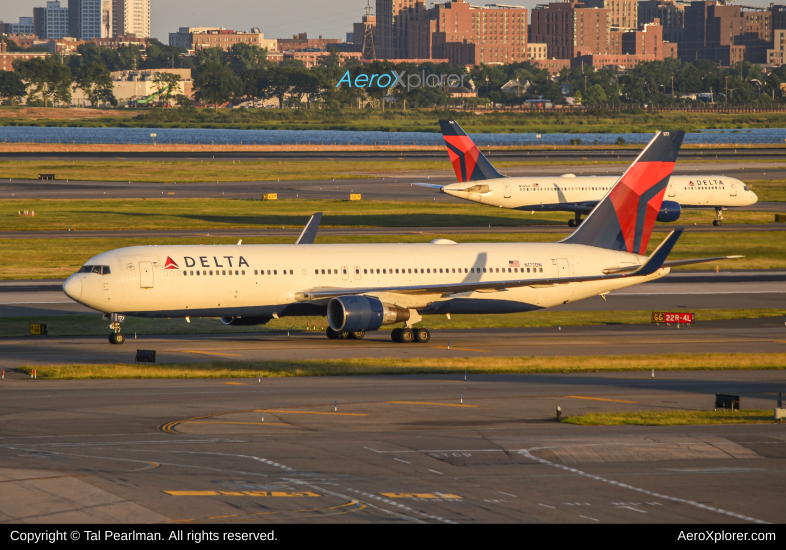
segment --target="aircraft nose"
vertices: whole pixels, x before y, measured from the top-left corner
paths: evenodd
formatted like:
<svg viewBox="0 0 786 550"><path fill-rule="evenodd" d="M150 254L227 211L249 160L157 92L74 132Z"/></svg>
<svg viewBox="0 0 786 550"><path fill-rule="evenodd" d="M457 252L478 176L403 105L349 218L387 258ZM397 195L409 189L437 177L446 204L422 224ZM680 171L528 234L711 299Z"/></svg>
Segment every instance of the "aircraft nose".
<svg viewBox="0 0 786 550"><path fill-rule="evenodd" d="M76 275L71 275L65 282L63 286L63 290L66 295L73 300L77 301L81 298L82 288L82 282L80 277Z"/></svg>

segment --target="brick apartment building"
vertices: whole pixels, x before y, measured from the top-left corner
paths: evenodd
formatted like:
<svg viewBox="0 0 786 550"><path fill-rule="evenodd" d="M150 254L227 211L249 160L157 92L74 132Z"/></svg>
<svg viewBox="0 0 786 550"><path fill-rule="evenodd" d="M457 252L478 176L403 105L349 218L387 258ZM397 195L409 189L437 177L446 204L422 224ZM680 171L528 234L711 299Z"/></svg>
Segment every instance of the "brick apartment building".
<svg viewBox="0 0 786 550"><path fill-rule="evenodd" d="M325 39L320 35L318 39L308 38L307 33L303 32L293 36L291 39L277 39L277 45L276 49L279 51L308 51L327 50L330 45L342 44L340 39Z"/></svg>
<svg viewBox="0 0 786 550"><path fill-rule="evenodd" d="M689 1L683 0L643 0L638 3L638 18L640 24L652 23L657 19L663 28L663 40L673 43L677 43L682 42L685 28L685 8Z"/></svg>
<svg viewBox="0 0 786 550"><path fill-rule="evenodd" d="M695 0L685 7L685 32L679 48L679 57L684 61L692 61L696 59L708 59L722 66L729 66L744 59L757 63L765 63L767 59L767 49L772 43L772 11L745 8L752 11L742 11L741 7L722 3L717 0Z"/></svg>
<svg viewBox="0 0 786 550"><path fill-rule="evenodd" d="M609 53L607 38L610 31L608 8L590 8L585 4L574 0L569 2L551 3L532 9L529 40L535 43L545 43L548 48L548 57L556 59L570 59L581 55Z"/></svg>
<svg viewBox="0 0 786 550"><path fill-rule="evenodd" d="M638 14L638 0L583 0L586 6L590 8L602 8L607 9L607 24L609 28L621 30L635 30L639 27Z"/></svg>
<svg viewBox="0 0 786 550"><path fill-rule="evenodd" d="M27 60L38 57L45 57L50 54L47 52L7 52L7 45L4 39L0 41L0 71L14 72L13 64L15 60Z"/></svg>
<svg viewBox="0 0 786 550"><path fill-rule="evenodd" d="M243 43L254 45L273 51L277 50L277 39L264 39L264 34L255 29L250 32L244 32L212 27L181 27L178 32L169 34L169 42L170 46L180 47L190 51L196 52L203 49L218 47L225 51L230 50L234 44Z"/></svg>

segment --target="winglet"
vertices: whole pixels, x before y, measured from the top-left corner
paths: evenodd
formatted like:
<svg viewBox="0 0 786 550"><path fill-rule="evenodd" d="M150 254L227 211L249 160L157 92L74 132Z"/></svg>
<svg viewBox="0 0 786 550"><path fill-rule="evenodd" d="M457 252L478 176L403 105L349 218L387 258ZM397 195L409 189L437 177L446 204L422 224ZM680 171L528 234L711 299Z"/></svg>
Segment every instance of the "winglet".
<svg viewBox="0 0 786 550"><path fill-rule="evenodd" d="M645 263L638 269L630 274L630 276L645 276L653 274L662 267L672 249L684 231L684 227L677 227L671 232L649 257Z"/></svg>
<svg viewBox="0 0 786 550"><path fill-rule="evenodd" d="M319 212L313 215L303 230L295 244L297 245L302 244L313 244L320 224L323 213Z"/></svg>

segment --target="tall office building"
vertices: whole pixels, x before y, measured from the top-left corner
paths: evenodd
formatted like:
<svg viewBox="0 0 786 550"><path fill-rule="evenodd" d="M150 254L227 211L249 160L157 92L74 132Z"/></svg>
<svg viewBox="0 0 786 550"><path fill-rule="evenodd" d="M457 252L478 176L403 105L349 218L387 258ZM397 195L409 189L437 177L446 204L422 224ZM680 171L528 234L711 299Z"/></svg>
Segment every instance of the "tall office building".
<svg viewBox="0 0 786 550"><path fill-rule="evenodd" d="M539 5L531 11L530 42L548 44L548 58L569 59L583 55L600 54L607 54L609 50L609 41L608 8L591 8L580 2L573 0L569 2L562 2Z"/></svg>
<svg viewBox="0 0 786 550"><path fill-rule="evenodd" d="M54 39L59 40L68 35L68 8L62 7L59 1L48 1L46 7L40 7L34 8L34 27L36 36L42 39Z"/></svg>
<svg viewBox="0 0 786 550"><path fill-rule="evenodd" d="M607 15L607 19L608 27L612 30L636 30L638 27L638 0L582 0L586 7L591 8L604 8L608 10Z"/></svg>
<svg viewBox="0 0 786 550"><path fill-rule="evenodd" d="M112 0L69 0L68 10L69 26L69 35L80 40L89 40L95 38L108 38L112 36Z"/></svg>
<svg viewBox="0 0 786 550"><path fill-rule="evenodd" d="M131 34L135 34L137 38L148 38L150 35L150 0L113 0L112 4L113 36L123 36Z"/></svg>
<svg viewBox="0 0 786 550"><path fill-rule="evenodd" d="M18 23L5 23L5 31L7 34L22 35L30 35L34 34L34 17L20 17Z"/></svg>

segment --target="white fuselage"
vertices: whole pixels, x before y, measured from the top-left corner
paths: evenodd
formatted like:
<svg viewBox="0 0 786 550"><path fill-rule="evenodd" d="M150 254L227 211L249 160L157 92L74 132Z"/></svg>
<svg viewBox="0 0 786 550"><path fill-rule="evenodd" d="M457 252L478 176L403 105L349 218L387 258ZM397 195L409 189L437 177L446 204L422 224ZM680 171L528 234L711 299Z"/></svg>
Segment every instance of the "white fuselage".
<svg viewBox="0 0 786 550"><path fill-rule="evenodd" d="M573 205L586 205L587 211L604 197L618 180L619 176L576 176L568 174L556 177L512 177L452 184L442 187L442 191L453 196L493 206L515 209L553 211L578 211ZM732 207L747 206L757 203L758 197L739 179L722 176L682 176L672 175L663 201L675 201L683 207Z"/></svg>
<svg viewBox="0 0 786 550"><path fill-rule="evenodd" d="M93 257L84 266L105 266L110 273L75 273L64 284L64 292L73 299L101 312L150 317L266 317L300 315L323 315L328 299L308 302L301 297L304 291L322 289L384 288L469 282L597 275L604 269L640 265L646 259L642 256L575 244L432 244L415 244L140 246L117 249ZM367 292L384 302L426 313L500 313L538 309L585 298L665 276L670 269L662 268L651 276L543 286L536 285L491 292L468 292L460 294Z"/></svg>

